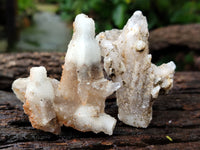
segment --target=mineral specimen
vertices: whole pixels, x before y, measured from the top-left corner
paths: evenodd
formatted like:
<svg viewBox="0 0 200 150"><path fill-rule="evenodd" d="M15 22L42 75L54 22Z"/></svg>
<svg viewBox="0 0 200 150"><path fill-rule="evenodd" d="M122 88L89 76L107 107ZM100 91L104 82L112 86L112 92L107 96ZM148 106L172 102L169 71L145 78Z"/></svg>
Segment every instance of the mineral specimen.
<svg viewBox="0 0 200 150"><path fill-rule="evenodd" d="M30 71L30 77L26 78L22 78L15 80L12 86L13 91L14 91L18 98L19 99L24 103L23 107L25 112L29 117L29 119L33 127L39 129L57 134L58 133L60 132L60 126L57 119L55 109L54 111L53 103L55 96L55 87L58 82L57 80L48 78L47 75L46 69L43 67L32 67Z"/></svg>
<svg viewBox="0 0 200 150"><path fill-rule="evenodd" d="M173 80L174 72L176 65L172 62L170 62L157 67L157 66L151 63L151 55L149 54L148 41L149 32L148 31L148 27L146 19L142 14L141 11L136 11L124 27L123 30L119 30L115 29L108 31L103 32L99 34L96 38L98 41L101 48L101 54L104 58L104 68L108 76L115 82L120 82L122 86L116 93L118 109L118 118L126 124L137 127L141 127L146 128L149 124L152 118L152 106L155 99L158 95L160 90L162 89L167 92L171 89L173 85Z"/></svg>
<svg viewBox="0 0 200 150"><path fill-rule="evenodd" d="M62 77L60 83L58 87L57 95L54 102L55 104L55 110L58 115L58 120L64 123L64 125L73 127L81 131L92 131L96 133L102 131L107 134L111 135L116 124L116 120L110 116L104 113L105 101L106 97L110 95L120 87L120 83L114 83L105 79L103 73L103 69L101 65L101 58L99 45L95 39L95 30L94 21L83 14L81 14L76 17L74 24L74 33L71 41L69 44L67 53L65 59L65 64L64 64Z"/></svg>
<svg viewBox="0 0 200 150"><path fill-rule="evenodd" d="M96 133L101 132L111 135L116 124L116 120L110 116L104 113L105 101L106 97L110 95L115 91L121 87L119 82L114 83L104 78L101 62L100 48L95 38L95 32L94 21L83 14L81 14L76 17L74 24L74 31L72 39L68 47L68 50L66 54L62 77L60 82L54 79L47 78L45 67L35 67L31 69L29 78L18 79L13 83L12 88L16 95L24 104L25 113L28 114L33 127L46 131L56 133L60 133L60 125L70 126L81 131L92 131Z"/></svg>
<svg viewBox="0 0 200 150"><path fill-rule="evenodd" d="M68 48L65 58L65 62L62 75L60 82L55 79L48 78L45 67L33 67L30 71L30 77L17 79L13 84L12 88L16 95L24 104L25 113L29 115L29 119L33 127L46 131L58 134L62 125L69 126L81 131L92 131L96 133L101 132L112 135L117 120L104 113L105 103L105 99L116 90L117 103L119 110L118 116L120 120L129 125L140 127L147 127L152 119L152 106L155 99L158 95L161 89L167 92L172 88L175 65L172 61L157 67L157 66L151 63L151 56L148 47L148 31L146 19L140 11L136 11L122 30L118 30L114 29L100 33L95 40L95 32L94 21L83 14L78 15L75 19L73 36ZM101 62L101 56L104 56L104 69L107 75L112 81L110 81L104 78L103 69Z"/></svg>

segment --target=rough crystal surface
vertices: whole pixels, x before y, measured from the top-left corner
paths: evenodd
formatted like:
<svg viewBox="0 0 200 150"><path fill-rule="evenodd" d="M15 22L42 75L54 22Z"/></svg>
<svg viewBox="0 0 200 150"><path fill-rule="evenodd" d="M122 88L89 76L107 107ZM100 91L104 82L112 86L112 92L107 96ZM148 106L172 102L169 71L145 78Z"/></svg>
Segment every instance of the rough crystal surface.
<svg viewBox="0 0 200 150"><path fill-rule="evenodd" d="M15 80L12 86L12 88L15 93L20 100L24 103L23 107L26 114L29 115L29 119L33 127L36 128L46 131L51 132L56 134L60 132L60 126L57 119L56 114L54 110L53 101L55 97L54 83L55 84L59 83L58 82L57 80L48 78L47 76L46 69L43 67L32 67L30 71L30 77L26 78L22 78Z"/></svg>
<svg viewBox="0 0 200 150"><path fill-rule="evenodd" d="M126 124L137 127L147 127L152 119L152 106L155 99L158 95L161 89L167 92L172 88L174 72L176 65L172 62L158 66L151 63L151 55L149 54L148 41L149 34L146 19L140 11L136 11L128 21L123 30L119 30L115 29L101 33L95 37L95 32L94 21L83 14L78 15L75 19L73 36L68 46L68 50L65 57L65 62L62 73L61 82L47 77L47 73L45 67L33 67L30 71L30 77L26 78L21 78L14 81L12 88L16 95L24 104L25 113L29 115L29 119L33 127L46 131L58 134L62 125L69 126L81 131L92 131L96 133L101 132L111 135L116 123L115 119L104 112L105 104L105 99L116 90L118 110L118 118ZM104 69L107 75L112 81L105 79L103 73L103 68L101 64L101 56L104 56Z"/></svg>
<svg viewBox="0 0 200 150"><path fill-rule="evenodd" d="M158 66L151 63L151 55L149 54L148 41L149 32L146 17L143 16L141 11L136 11L124 27L123 30L119 30L115 29L108 31L103 32L97 35L96 38L98 40L101 50L101 54L104 58L104 68L107 74L113 81L122 83L122 87L116 92L118 109L118 118L126 124L137 127L141 127L146 128L149 124L152 118L152 106L155 99L158 95L160 90L163 89L167 92L172 88L173 84L173 79L175 67L175 64L172 62Z"/></svg>
<svg viewBox="0 0 200 150"><path fill-rule="evenodd" d="M30 77L16 80L13 84L13 89L18 98L24 103L24 109L26 114L28 114L33 127L55 133L60 133L60 125L70 126L78 130L83 131L103 132L107 134L112 135L116 122L114 118L104 113L105 103L105 99L115 91L120 88L120 83L114 83L104 78L101 62L100 48L95 38L95 32L94 21L83 14L81 14L76 17L74 24L74 31L72 39L68 47L63 68L62 78L60 82L49 78L46 75L46 71L44 67L36 67L31 69Z"/></svg>

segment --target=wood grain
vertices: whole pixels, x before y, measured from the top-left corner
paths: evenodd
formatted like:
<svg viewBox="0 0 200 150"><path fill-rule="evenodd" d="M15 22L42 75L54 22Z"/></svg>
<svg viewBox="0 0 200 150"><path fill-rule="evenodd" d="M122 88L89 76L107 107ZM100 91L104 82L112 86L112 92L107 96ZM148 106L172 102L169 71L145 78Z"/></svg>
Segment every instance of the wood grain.
<svg viewBox="0 0 200 150"><path fill-rule="evenodd" d="M179 72L175 74L175 82L173 90L167 95L160 95L153 108L153 119L149 127L145 129L131 127L124 124L118 120L117 125L112 136L109 136L102 133L98 134L95 134L91 132L80 132L68 127L62 127L62 131L60 135L55 135L32 128L27 116L23 112L22 104L12 93L0 91L0 149L59 149L133 149L151 149L155 150L184 149L199 149L200 145L200 72ZM115 117L117 117L117 106L114 98L106 100L106 112ZM166 137L168 136L174 141L171 141Z"/></svg>
<svg viewBox="0 0 200 150"><path fill-rule="evenodd" d="M62 71L62 66L64 62L65 53L59 53L53 52L55 53L41 52L42 53L37 52L31 53L32 52L28 52L26 53L6 53L0 54L0 90L9 90L11 89L11 85L14 80L21 77L27 77L29 76L30 68L36 66L45 66L47 70L48 76L53 78L60 79L60 78Z"/></svg>
<svg viewBox="0 0 200 150"><path fill-rule="evenodd" d="M179 50L183 50L185 48L191 50L195 50L199 51L200 49L200 24L188 24L186 25L171 25L169 26L156 29L150 32L150 36L149 40L150 46L150 50L153 51L168 49L168 54L171 48L171 50L173 49L170 47L176 47L183 48Z"/></svg>

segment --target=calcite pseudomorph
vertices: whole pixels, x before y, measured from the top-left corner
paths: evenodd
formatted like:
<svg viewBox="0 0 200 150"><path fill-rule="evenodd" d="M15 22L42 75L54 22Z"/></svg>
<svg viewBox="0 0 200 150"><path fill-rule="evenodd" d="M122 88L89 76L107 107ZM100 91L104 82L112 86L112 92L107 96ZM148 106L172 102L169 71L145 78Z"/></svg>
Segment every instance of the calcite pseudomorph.
<svg viewBox="0 0 200 150"><path fill-rule="evenodd" d="M58 119L62 122L67 126L71 126L81 131L92 131L96 133L102 131L107 134L111 135L116 124L116 120L110 116L104 113L105 99L120 87L120 83L114 83L105 79L103 73L103 69L101 65L101 60L100 49L98 44L94 37L95 35L95 30L94 21L83 14L81 14L76 17L74 24L74 33L71 42L69 43L68 50L66 54L62 77L60 83L58 87L58 94L54 101L55 105L55 109L58 115ZM68 112L63 111L68 109Z"/></svg>
<svg viewBox="0 0 200 150"><path fill-rule="evenodd" d="M141 11L136 11L124 27L123 30L119 30L115 29L108 31L103 32L97 35L96 39L97 39L101 48L101 53L104 58L104 68L108 76L115 82L120 82L122 86L116 93L118 109L118 118L126 124L136 127L141 127L146 128L149 124L152 119L152 106L155 99L158 95L160 90L162 89L167 92L171 89L173 85L173 80L174 72L176 65L172 62L170 62L157 67L157 66L151 63L151 55L149 54L148 41L148 37L149 35L147 22L146 17L143 16Z"/></svg>
<svg viewBox="0 0 200 150"><path fill-rule="evenodd" d="M61 81L47 77L47 73L45 67L33 67L30 71L30 77L26 78L21 78L14 81L12 88L16 95L24 104L24 112L29 115L29 119L33 127L46 131L58 134L62 125L69 126L81 131L92 131L96 133L101 132L111 135L116 124L116 120L104 112L105 104L105 99L116 90L117 103L119 111L118 118L126 124L137 127L147 127L152 119L152 106L155 99L158 95L161 89L167 92L172 88L175 64L172 62L158 66L151 63L151 56L148 47L148 38L149 34L146 19L140 11L136 11L128 21L123 30L119 30L115 29L101 33L95 37L95 32L94 21L83 14L78 15L75 19L73 36L68 46L68 50L66 54ZM101 55L104 59L103 64L108 80L104 78L103 69L101 62Z"/></svg>
<svg viewBox="0 0 200 150"><path fill-rule="evenodd" d="M12 88L17 96L24 104L25 113L29 115L29 119L33 127L57 134L60 132L60 126L64 125L69 126L81 131L92 131L96 133L101 132L112 135L116 123L116 119L104 113L105 99L115 91L121 87L119 82L114 83L104 78L101 62L100 48L95 38L95 32L94 21L83 14L81 14L76 17L74 24L74 31L72 39L68 47L63 68L62 78L60 82L54 79L48 78L44 67L35 67L31 69L29 78L18 79L13 83Z"/></svg>
<svg viewBox="0 0 200 150"><path fill-rule="evenodd" d="M55 96L56 88L59 82L55 79L48 78L47 75L46 69L43 67L32 67L30 71L30 77L26 78L20 78L18 79L13 82L12 88L16 95L18 99L19 99L24 103L23 107L25 112L29 117L29 119L33 127L39 129L57 134L58 133L60 132L60 126L57 119L55 110L54 109L53 103Z"/></svg>

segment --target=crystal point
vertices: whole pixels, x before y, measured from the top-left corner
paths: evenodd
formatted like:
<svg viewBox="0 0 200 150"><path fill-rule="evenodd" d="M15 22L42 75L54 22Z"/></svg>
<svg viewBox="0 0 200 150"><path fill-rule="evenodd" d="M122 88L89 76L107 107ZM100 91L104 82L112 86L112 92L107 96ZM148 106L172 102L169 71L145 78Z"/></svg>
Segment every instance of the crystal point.
<svg viewBox="0 0 200 150"><path fill-rule="evenodd" d="M172 62L167 63L157 67L157 66L151 63L151 55L149 54L148 41L149 32L146 17L143 16L141 11L136 11L124 27L123 30L118 30L114 29L109 31L102 32L95 37L98 41L101 48L101 53L104 58L104 68L108 76L115 82L120 82L122 86L116 93L117 98L118 112L118 118L126 124L137 127L142 127L146 128L149 124L152 118L152 106L155 99L158 96L160 89L164 89L167 92L172 88L173 84L173 79L175 67L175 64Z"/></svg>
<svg viewBox="0 0 200 150"><path fill-rule="evenodd" d="M26 114L28 114L33 127L46 131L56 133L60 133L60 125L70 126L81 131L92 131L96 133L103 132L107 134L112 135L116 123L116 119L104 113L105 103L106 98L121 87L119 83L114 83L104 78L102 65L101 64L101 59L100 48L95 38L95 32L94 21L84 14L80 14L75 18L74 27L74 31L72 39L69 44L65 59L62 76L60 82L54 79L47 78L45 67L33 67L30 72L30 77L16 80L13 84L13 90L19 99L24 102L24 109Z"/></svg>

